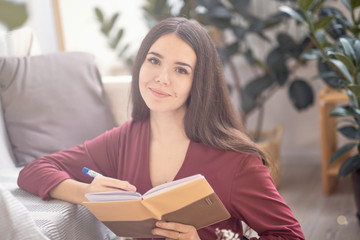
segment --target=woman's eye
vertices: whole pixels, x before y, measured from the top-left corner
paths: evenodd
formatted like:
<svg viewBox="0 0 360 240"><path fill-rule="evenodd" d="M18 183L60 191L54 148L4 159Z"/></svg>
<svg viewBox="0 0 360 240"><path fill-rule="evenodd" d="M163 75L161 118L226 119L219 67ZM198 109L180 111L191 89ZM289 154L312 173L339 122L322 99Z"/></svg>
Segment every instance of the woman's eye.
<svg viewBox="0 0 360 240"><path fill-rule="evenodd" d="M154 58L149 58L148 61L152 64L159 64L160 63L158 59Z"/></svg>
<svg viewBox="0 0 360 240"><path fill-rule="evenodd" d="M181 74L188 74L188 71L186 69L182 68L176 68L176 71Z"/></svg>

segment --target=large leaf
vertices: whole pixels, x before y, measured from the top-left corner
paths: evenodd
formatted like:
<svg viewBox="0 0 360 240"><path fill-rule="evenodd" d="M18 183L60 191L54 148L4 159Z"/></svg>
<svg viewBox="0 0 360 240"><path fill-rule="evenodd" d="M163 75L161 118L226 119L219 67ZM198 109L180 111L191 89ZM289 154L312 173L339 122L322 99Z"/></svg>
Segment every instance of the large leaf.
<svg viewBox="0 0 360 240"><path fill-rule="evenodd" d="M338 107L337 107L331 110L330 115L330 116L334 116L338 117L343 116L352 116L353 114L353 110L352 112L348 105L344 107L342 106Z"/></svg>
<svg viewBox="0 0 360 240"><path fill-rule="evenodd" d="M283 86L286 82L288 80L289 72L288 68L286 64L286 58L283 52L280 48L275 48L270 51L266 58L266 65L267 63L269 69L272 76L280 86Z"/></svg>
<svg viewBox="0 0 360 240"><path fill-rule="evenodd" d="M353 47L354 49L356 64L358 67L360 64L360 40L355 40Z"/></svg>
<svg viewBox="0 0 360 240"><path fill-rule="evenodd" d="M339 43L340 43L345 55L351 59L355 64L356 60L356 56L355 51L352 45L348 39L343 37L339 39ZM354 44L354 41L353 42Z"/></svg>
<svg viewBox="0 0 360 240"><path fill-rule="evenodd" d="M95 8L95 13L98 21L102 24L103 24L104 20L104 16L100 8L96 7Z"/></svg>
<svg viewBox="0 0 360 240"><path fill-rule="evenodd" d="M346 94L348 96L349 102L349 106L354 109L358 109L359 107L359 102L357 97L354 92L349 89L345 89L347 88L343 89L343 90Z"/></svg>
<svg viewBox="0 0 360 240"><path fill-rule="evenodd" d="M337 160L343 156L347 153L351 151L357 144L355 143L349 143L347 144L346 144L337 150L335 152L331 157L329 164L332 164Z"/></svg>
<svg viewBox="0 0 360 240"><path fill-rule="evenodd" d="M273 84L273 82L270 76L266 75L262 76L261 76L249 81L245 86L244 88L244 92L245 92L248 94L256 97L260 95L261 94Z"/></svg>
<svg viewBox="0 0 360 240"><path fill-rule="evenodd" d="M282 32L281 32L276 36L278 44L278 45L281 51L285 53L289 52L293 53L292 52L297 49L297 45L296 43L290 35L286 33Z"/></svg>
<svg viewBox="0 0 360 240"><path fill-rule="evenodd" d="M239 47L239 43L238 42L234 42L228 45L223 48L217 48L219 55L223 63L224 64L228 62L232 56L238 52Z"/></svg>
<svg viewBox="0 0 360 240"><path fill-rule="evenodd" d="M290 18L289 17L289 15L285 13L281 12L274 13L276 14L271 15L264 20L265 28L266 29L270 29L268 28L274 27L282 23L283 23L284 19Z"/></svg>
<svg viewBox="0 0 360 240"><path fill-rule="evenodd" d="M112 49L116 49L119 44L120 40L121 40L124 33L124 30L122 29L120 29L117 33L115 37L114 37L110 43L110 46Z"/></svg>
<svg viewBox="0 0 360 240"><path fill-rule="evenodd" d="M295 19L296 20L300 22L305 25L307 25L307 24L305 20L301 14L300 14L295 10L287 6L282 6L278 9L281 11L289 15Z"/></svg>
<svg viewBox="0 0 360 240"><path fill-rule="evenodd" d="M348 125L350 126L345 126L338 129L338 130L341 134L347 138L355 140L360 140L360 136L359 131L355 126L352 126Z"/></svg>
<svg viewBox="0 0 360 240"><path fill-rule="evenodd" d="M208 16L210 23L221 29L227 28L232 26L231 21L232 14L231 13L229 9L228 9L224 6L219 4L215 7L211 9L209 9Z"/></svg>
<svg viewBox="0 0 360 240"><path fill-rule="evenodd" d="M8 30L12 30L17 28L23 25L26 21L28 17L27 11L26 8L26 3L19 3L19 1L5 1L0 1L0 22L5 24L6 27L7 25ZM20 1L21 2L26 2L24 1Z"/></svg>
<svg viewBox="0 0 360 240"><path fill-rule="evenodd" d="M336 8L332 7L322 7L320 11L320 16L327 16L325 17L331 16L335 16L335 17L327 27L325 28L327 33L335 40L341 37L346 35L346 24L342 21L346 18L340 10Z"/></svg>
<svg viewBox="0 0 360 240"><path fill-rule="evenodd" d="M323 17L318 20L320 21L317 21L314 25L314 30L317 31L317 30L325 28L329 26L331 22L334 18L334 16L325 16L327 17Z"/></svg>
<svg viewBox="0 0 360 240"><path fill-rule="evenodd" d="M291 84L288 91L289 96L293 104L297 110L301 110L305 109L313 104L314 100L314 95L312 87L304 80L302 79L295 79Z"/></svg>
<svg viewBox="0 0 360 240"><path fill-rule="evenodd" d="M333 88L338 88L342 85L342 81L343 81L340 77L337 72L334 71L328 63L323 61L322 59L318 59L318 63L317 65L318 71L320 74L320 76L326 84Z"/></svg>
<svg viewBox="0 0 360 240"><path fill-rule="evenodd" d="M257 97L248 93L244 92L242 96L242 100L241 105L242 109L245 113L249 112L255 108L256 106L257 101Z"/></svg>
<svg viewBox="0 0 360 240"><path fill-rule="evenodd" d="M342 74L344 78L344 80L348 82L349 83L353 83L353 80L349 71L345 65L340 61L335 59L330 59L330 61Z"/></svg>
<svg viewBox="0 0 360 240"><path fill-rule="evenodd" d="M354 96L355 94L356 100L354 98L354 101L356 101L357 107L360 103L360 87L359 85L351 84L352 85L348 85L347 87L353 94Z"/></svg>
<svg viewBox="0 0 360 240"><path fill-rule="evenodd" d="M233 6L237 12L241 13L247 11L247 10L249 6L251 1L249 0L230 0L230 2Z"/></svg>
<svg viewBox="0 0 360 240"><path fill-rule="evenodd" d="M110 32L114 26L115 23L119 16L119 13L115 13L110 19L111 20L105 21L104 22L101 29L103 33L107 36L111 33Z"/></svg>
<svg viewBox="0 0 360 240"><path fill-rule="evenodd" d="M353 9L354 9L360 6L360 1L356 0L350 0L352 10Z"/></svg>
<svg viewBox="0 0 360 240"><path fill-rule="evenodd" d="M355 171L360 168L360 157L358 154L348 158L342 165L339 170L338 176L340 177L344 177Z"/></svg>
<svg viewBox="0 0 360 240"><path fill-rule="evenodd" d="M246 36L246 34L248 31L248 29L241 26L232 26L232 29L237 38L237 39L241 40L242 39Z"/></svg>
<svg viewBox="0 0 360 240"><path fill-rule="evenodd" d="M347 56L341 53L338 53L334 52L329 54L331 56L335 56L335 58L342 62L344 64L351 76L356 75L354 74L358 71L357 70L352 60Z"/></svg>
<svg viewBox="0 0 360 240"><path fill-rule="evenodd" d="M307 12L312 6L314 4L315 0L298 0L298 4L300 8L303 12Z"/></svg>
<svg viewBox="0 0 360 240"><path fill-rule="evenodd" d="M309 49L311 50L307 50L307 51L302 53L300 57L302 58L300 59L309 60L313 60L318 59L323 56L320 50L318 49Z"/></svg>

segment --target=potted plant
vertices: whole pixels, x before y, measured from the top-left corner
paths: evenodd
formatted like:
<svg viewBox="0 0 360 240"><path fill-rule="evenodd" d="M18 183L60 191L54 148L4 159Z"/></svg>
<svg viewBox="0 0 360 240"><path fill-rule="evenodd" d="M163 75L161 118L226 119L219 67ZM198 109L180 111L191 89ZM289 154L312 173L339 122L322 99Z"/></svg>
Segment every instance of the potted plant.
<svg viewBox="0 0 360 240"><path fill-rule="evenodd" d="M342 160L343 156L348 156L342 163L338 173L339 178L351 175L353 180L355 198L358 210L357 215L360 221L360 216L359 212L360 206L360 124L360 16L356 14L360 6L360 1L352 0L342 0L342 9L338 0L338 7L327 6L325 0L318 1L312 0L298 0L298 9L283 7L281 9L306 26L314 48L303 56L306 58L316 59L322 64L319 64L319 76L325 78L330 85L344 92L348 98L348 103L344 106L337 107L331 111L331 115L339 118L338 125L339 123L338 131L349 141L339 148L331 157L330 164ZM340 10L345 9L345 14Z"/></svg>
<svg viewBox="0 0 360 240"><path fill-rule="evenodd" d="M275 12L264 18L255 14L250 11L251 0L198 0L194 1L184 0L182 5L176 12L168 0L148 0L144 8L146 19L150 22L161 21L161 17L178 16L184 16L188 18L194 18L208 28L218 50L224 68L229 70L226 76L231 94L234 96L234 104L238 109L239 114L246 127L248 117L258 111L255 129L249 129L249 132L255 141L259 143L272 158L274 169L279 168L279 147L282 135L282 126L276 126L274 130L269 132L263 132L264 112L268 100L282 88L287 88L290 101L297 110L302 110L312 106L314 99L314 92L308 80L296 77L296 71L302 66L306 64L306 60L300 58L302 52L307 48L309 41L308 37L296 40L285 31L273 29L291 20L288 15L280 11ZM263 58L255 55L256 50L259 46L251 43L255 36L261 41L261 45L269 45L270 49ZM255 76L244 80L239 71L245 68L251 69ZM280 179L275 171L272 175L277 185ZM270 136L274 138L273 142L265 141L261 139ZM245 66L239 63L239 58L245 59ZM275 34L275 40L270 36ZM285 2L280 0L271 2Z"/></svg>

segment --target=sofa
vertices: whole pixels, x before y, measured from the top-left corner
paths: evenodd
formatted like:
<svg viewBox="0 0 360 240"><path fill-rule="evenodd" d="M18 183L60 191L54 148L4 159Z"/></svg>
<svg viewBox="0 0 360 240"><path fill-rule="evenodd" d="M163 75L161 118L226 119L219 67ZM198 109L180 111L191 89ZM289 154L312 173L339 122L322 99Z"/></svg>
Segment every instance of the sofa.
<svg viewBox="0 0 360 240"><path fill-rule="evenodd" d="M36 125L48 125L53 128L71 118L70 125L82 118L75 115L91 108L92 114L83 115L84 119L75 125L75 129L72 133L75 139L77 129L84 128L83 134L93 131L92 127L85 128L83 126L100 125L106 115L110 119L106 129L116 126L129 119L129 109L128 102L131 76L100 77L100 83L95 81L96 86L88 89L96 94L97 98L93 103L83 106L80 110L75 108L83 101L77 92L83 92L86 96L87 86L75 88L76 94L63 94L64 90L47 93L42 89L44 82L37 86L40 92L33 92L29 82L23 81L14 87L16 78L26 79L31 75L40 76L43 71L53 71L51 75L41 76L48 82L62 74L67 76L65 80L53 83L59 88L58 82L66 82L66 84L78 84L70 82L67 74L73 74L81 68L77 63L68 71L62 71L58 62L52 69L51 64L52 59L67 57L68 53L45 54L41 54L41 49L32 30L28 28L24 28L0 34L0 71L0 103L1 107L0 118L0 238L4 240L29 239L114 239L118 238L91 214L85 207L58 200L43 201L37 196L20 189L17 185L17 177L24 164L47 151L51 152L57 150L57 138L50 135L43 129L39 132ZM89 54L77 53L70 60L77 57L77 61L81 62L83 58L90 63L83 68L91 73L91 77L96 80L99 76ZM45 149L26 155L23 150L25 145L45 148L46 144L55 139L55 148ZM32 70L37 58L43 61L37 72ZM58 106L72 98L74 102L65 108L61 108ZM46 110L42 110L40 104L57 104ZM10 82L3 76L6 71L11 72ZM32 119L24 114L30 114L37 111L36 117ZM66 117L65 121L56 115L60 112ZM71 63L63 60L64 64L71 67ZM102 108L100 112L96 109L97 103ZM37 140L45 136L43 143ZM59 135L66 131L60 128ZM47 99L41 99L44 96L52 96ZM32 102L40 98L41 102ZM85 80L88 73L84 72ZM31 98L25 98L30 93ZM103 131L99 126L97 131ZM24 86L28 88L24 93ZM108 109L110 113L103 113ZM92 135L87 135L85 139ZM23 162L19 163L20 158Z"/></svg>

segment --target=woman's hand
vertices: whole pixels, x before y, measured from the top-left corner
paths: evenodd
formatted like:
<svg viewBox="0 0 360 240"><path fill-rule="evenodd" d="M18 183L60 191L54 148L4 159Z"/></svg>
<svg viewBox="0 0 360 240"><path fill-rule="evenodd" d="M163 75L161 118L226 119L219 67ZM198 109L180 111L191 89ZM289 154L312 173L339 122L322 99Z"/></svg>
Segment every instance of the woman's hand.
<svg viewBox="0 0 360 240"><path fill-rule="evenodd" d="M93 180L88 186L86 190L86 193L95 192L100 192L113 191L120 190L127 191L131 191L135 192L136 191L136 187L135 186L130 184L128 181L124 181L108 177L100 176L96 176Z"/></svg>
<svg viewBox="0 0 360 240"><path fill-rule="evenodd" d="M167 238L165 239L184 240L200 240L197 231L194 226L181 224L180 223L168 222L159 221L157 222L156 223L156 228L153 229L152 232L153 235L157 235L162 236Z"/></svg>

